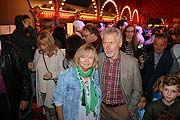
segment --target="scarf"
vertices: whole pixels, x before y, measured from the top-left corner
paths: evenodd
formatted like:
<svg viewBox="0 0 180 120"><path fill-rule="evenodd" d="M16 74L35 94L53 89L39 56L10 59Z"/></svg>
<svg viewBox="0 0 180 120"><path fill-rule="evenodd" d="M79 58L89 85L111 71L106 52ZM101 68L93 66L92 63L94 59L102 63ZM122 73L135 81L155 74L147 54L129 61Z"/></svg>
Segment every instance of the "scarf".
<svg viewBox="0 0 180 120"><path fill-rule="evenodd" d="M80 90L82 90L82 99L81 97L82 102L82 106L85 106L86 110L86 116L89 116L87 115L91 112L90 111L94 112L97 117L97 113L98 99L97 92L95 88L93 79L92 74L94 73L94 69L90 68L87 73L84 73L79 67L75 66L78 78L80 85ZM87 100L87 94L84 82L83 83L83 78L88 78L86 77L90 77L90 104Z"/></svg>

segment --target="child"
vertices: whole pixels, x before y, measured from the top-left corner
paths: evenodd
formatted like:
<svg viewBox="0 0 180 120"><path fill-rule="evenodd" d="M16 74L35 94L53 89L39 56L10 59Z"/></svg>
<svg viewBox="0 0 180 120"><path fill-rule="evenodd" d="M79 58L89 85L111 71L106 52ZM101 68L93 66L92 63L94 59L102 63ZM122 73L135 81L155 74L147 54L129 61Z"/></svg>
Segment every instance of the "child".
<svg viewBox="0 0 180 120"><path fill-rule="evenodd" d="M175 120L174 116L168 112L166 111L160 111L157 116L158 116L158 119L156 120Z"/></svg>
<svg viewBox="0 0 180 120"><path fill-rule="evenodd" d="M146 104L150 101L149 94L146 90L143 90L143 93L140 100L138 104L138 120L142 120L145 110Z"/></svg>
<svg viewBox="0 0 180 120"><path fill-rule="evenodd" d="M162 91L163 98L160 99L156 101L154 101L147 105L143 119L144 120L153 120L157 119L158 115L160 111L166 111L173 115L176 120L180 120L180 113L179 115L180 107L180 102L178 101L178 97L180 94L180 79L175 75L173 75L171 74L166 76L163 82Z"/></svg>
<svg viewBox="0 0 180 120"><path fill-rule="evenodd" d="M176 73L176 75L180 80L180 71Z"/></svg>
<svg viewBox="0 0 180 120"><path fill-rule="evenodd" d="M154 101L158 100L162 98L162 89L163 81L165 78L165 76L162 76L158 78L158 79L153 86L153 101Z"/></svg>

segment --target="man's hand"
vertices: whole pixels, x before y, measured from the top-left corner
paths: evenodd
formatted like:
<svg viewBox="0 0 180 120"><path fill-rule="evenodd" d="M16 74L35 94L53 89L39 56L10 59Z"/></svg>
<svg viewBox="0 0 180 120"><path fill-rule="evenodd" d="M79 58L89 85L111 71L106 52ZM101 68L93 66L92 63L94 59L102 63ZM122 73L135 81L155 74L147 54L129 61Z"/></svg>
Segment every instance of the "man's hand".
<svg viewBox="0 0 180 120"><path fill-rule="evenodd" d="M19 109L23 111L24 110L28 107L29 102L25 100L21 100L20 103Z"/></svg>

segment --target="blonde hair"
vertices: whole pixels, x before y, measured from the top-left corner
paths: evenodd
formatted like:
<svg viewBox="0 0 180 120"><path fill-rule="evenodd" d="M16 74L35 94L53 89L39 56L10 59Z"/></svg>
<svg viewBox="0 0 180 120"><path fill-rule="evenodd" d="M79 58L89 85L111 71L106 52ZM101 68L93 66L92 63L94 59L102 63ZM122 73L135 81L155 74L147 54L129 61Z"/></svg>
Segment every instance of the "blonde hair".
<svg viewBox="0 0 180 120"><path fill-rule="evenodd" d="M46 30L42 31L41 31L38 36L37 39L37 45L39 49L40 47L40 44L43 44L48 45L48 49L49 48L47 52L49 54L47 54L49 57L57 53L58 48L54 39L50 32ZM38 50L40 51L38 52L42 53L44 52L40 49Z"/></svg>
<svg viewBox="0 0 180 120"><path fill-rule="evenodd" d="M162 85L164 80L165 80L166 76L165 75L160 77L159 77L155 83L154 83L153 87L153 91L156 92L161 92L160 89L160 85Z"/></svg>
<svg viewBox="0 0 180 120"><path fill-rule="evenodd" d="M92 51L94 55L94 61L92 67L93 68L97 68L98 67L98 63L99 61L97 53L95 48L90 44L84 43L86 44L84 44L79 48L77 50L73 59L74 64L77 66L79 66L79 59L85 54L87 54L87 51Z"/></svg>

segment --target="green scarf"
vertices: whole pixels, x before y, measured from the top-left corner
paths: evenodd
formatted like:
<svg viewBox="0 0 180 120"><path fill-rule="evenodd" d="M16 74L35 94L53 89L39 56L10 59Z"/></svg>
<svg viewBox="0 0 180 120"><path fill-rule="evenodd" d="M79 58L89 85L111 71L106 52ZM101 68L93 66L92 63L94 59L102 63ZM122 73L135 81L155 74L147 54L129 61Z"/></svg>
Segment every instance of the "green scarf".
<svg viewBox="0 0 180 120"><path fill-rule="evenodd" d="M98 97L97 92L95 88L93 79L92 75L94 71L94 69L90 68L87 73L85 73L78 67L76 67L76 69L80 85L80 89L81 89L83 93L82 96L82 105L85 106L86 110L86 116L89 116L87 115L91 112L90 111L94 112L97 117L97 113ZM90 77L90 99L91 97L90 101L90 105L87 100L87 95L86 91L85 86L83 83L82 78L87 78L85 77Z"/></svg>

